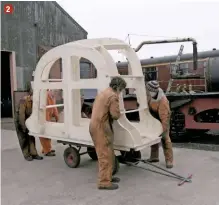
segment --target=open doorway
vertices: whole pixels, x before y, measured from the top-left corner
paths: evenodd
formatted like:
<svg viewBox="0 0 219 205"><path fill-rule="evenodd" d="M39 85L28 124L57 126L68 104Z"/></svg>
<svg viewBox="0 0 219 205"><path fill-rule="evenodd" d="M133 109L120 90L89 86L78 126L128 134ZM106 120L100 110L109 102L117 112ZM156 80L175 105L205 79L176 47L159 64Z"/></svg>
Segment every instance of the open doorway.
<svg viewBox="0 0 219 205"><path fill-rule="evenodd" d="M10 118L13 116L12 113L12 101L11 86L10 63L10 56L11 52L3 51L1 51L1 118Z"/></svg>

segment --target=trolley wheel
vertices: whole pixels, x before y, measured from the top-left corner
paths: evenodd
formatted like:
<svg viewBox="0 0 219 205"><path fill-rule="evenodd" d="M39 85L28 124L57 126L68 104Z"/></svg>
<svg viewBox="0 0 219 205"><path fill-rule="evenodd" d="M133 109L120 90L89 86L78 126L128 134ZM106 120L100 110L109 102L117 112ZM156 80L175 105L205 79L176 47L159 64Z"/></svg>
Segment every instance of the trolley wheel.
<svg viewBox="0 0 219 205"><path fill-rule="evenodd" d="M118 158L117 157L116 155L115 157L113 169L112 175L114 175L118 172L120 167Z"/></svg>
<svg viewBox="0 0 219 205"><path fill-rule="evenodd" d="M95 148L91 147L87 147L87 150L88 154L92 160L96 160L94 161L98 160L97 154L96 153Z"/></svg>
<svg viewBox="0 0 219 205"><path fill-rule="evenodd" d="M73 168L75 168L79 166L80 162L80 156L79 152L76 148L72 147L69 147L65 149L63 156L64 156L64 160L68 167Z"/></svg>
<svg viewBox="0 0 219 205"><path fill-rule="evenodd" d="M138 164L140 162L136 159L141 159L141 153L140 151L136 151L130 150L132 151L120 151L122 157L124 161Z"/></svg>

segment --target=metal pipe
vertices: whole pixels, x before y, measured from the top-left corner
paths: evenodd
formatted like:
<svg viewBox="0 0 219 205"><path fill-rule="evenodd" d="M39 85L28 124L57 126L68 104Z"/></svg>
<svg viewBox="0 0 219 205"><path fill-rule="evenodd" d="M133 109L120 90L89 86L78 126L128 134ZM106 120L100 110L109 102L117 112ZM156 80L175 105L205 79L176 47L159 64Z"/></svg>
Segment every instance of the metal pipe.
<svg viewBox="0 0 219 205"><path fill-rule="evenodd" d="M186 42L193 42L193 67L194 65L193 69L196 70L197 70L197 60L198 56L197 51L197 41L193 38L179 38L175 39L161 40L145 41L141 42L137 47L135 50L134 48L135 52L138 52L143 46L147 44L147 45L156 44L169 43Z"/></svg>
<svg viewBox="0 0 219 205"><path fill-rule="evenodd" d="M198 57L197 48L197 42L195 41L193 41L193 70L197 70L197 61Z"/></svg>
<svg viewBox="0 0 219 205"><path fill-rule="evenodd" d="M146 164L148 164L156 168L166 172L180 178L186 178L175 173L163 168L156 165L147 161L148 160L139 160L142 162Z"/></svg>
<svg viewBox="0 0 219 205"><path fill-rule="evenodd" d="M181 184L180 185L185 182L190 182L190 183L192 182L191 178L180 177L168 174L158 171L143 167L133 164L135 163L126 162L127 165L141 169L156 173L158 174L172 178L174 178L182 181L177 185Z"/></svg>

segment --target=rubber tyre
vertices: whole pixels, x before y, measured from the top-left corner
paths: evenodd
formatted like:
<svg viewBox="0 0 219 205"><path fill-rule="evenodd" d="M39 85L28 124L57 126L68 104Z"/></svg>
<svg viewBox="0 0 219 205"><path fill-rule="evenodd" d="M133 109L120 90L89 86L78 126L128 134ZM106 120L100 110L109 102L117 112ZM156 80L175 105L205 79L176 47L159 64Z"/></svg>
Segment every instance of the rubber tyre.
<svg viewBox="0 0 219 205"><path fill-rule="evenodd" d="M130 152L124 151L120 151L121 155L124 160L124 161L133 163L138 164L139 162L139 161L135 159L141 159L141 152L139 151L128 151Z"/></svg>
<svg viewBox="0 0 219 205"><path fill-rule="evenodd" d="M87 151L89 156L92 160L97 161L98 159L95 149L96 148L91 147L87 147Z"/></svg>
<svg viewBox="0 0 219 205"><path fill-rule="evenodd" d="M120 166L118 158L115 156L114 164L113 169L112 175L116 175L114 174L118 173Z"/></svg>
<svg viewBox="0 0 219 205"><path fill-rule="evenodd" d="M69 147L67 148L66 148L63 155L64 159L65 162L68 167L73 168L77 168L79 166L80 162L80 155L77 149L73 147Z"/></svg>

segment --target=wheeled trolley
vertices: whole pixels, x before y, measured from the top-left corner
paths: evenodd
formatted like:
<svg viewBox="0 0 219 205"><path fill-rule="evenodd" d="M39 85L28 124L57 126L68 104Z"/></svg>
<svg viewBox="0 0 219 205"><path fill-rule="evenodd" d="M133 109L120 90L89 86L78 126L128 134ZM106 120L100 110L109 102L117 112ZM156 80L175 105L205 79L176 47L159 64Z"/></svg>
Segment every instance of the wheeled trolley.
<svg viewBox="0 0 219 205"><path fill-rule="evenodd" d="M33 90L33 108L32 115L26 121L26 125L29 130L31 135L39 137L42 136L52 139L64 144L70 145L64 152L64 157L66 164L70 167L77 167L80 162L80 155L85 154L80 152L80 147L87 147L87 152L92 159L96 160L96 156L91 137L89 133L89 126L90 118L81 118L81 94L80 89L95 89L99 92L108 87L112 77L119 76L123 78L127 83L127 88L135 88L137 99L139 104L139 108L130 112L139 112L140 118L139 122L132 123L126 117L126 113L131 111L125 111L123 99L123 94L120 95L120 109L122 114L119 120L113 123L114 133L114 149L120 151L125 157L139 158L141 150L152 145L160 142L160 136L162 132L162 127L160 122L151 116L148 107L147 98L143 73L141 67L140 62L134 50L129 45L118 39L107 38L89 39L68 43L54 48L45 53L39 61L34 74L34 80L32 84ZM120 50L126 57L129 63L129 71L128 75L119 75L115 62L109 52L109 50ZM90 79L80 79L80 58L88 59L95 67L97 71L97 77ZM47 89L62 89L63 93L64 103L60 104L47 106L46 102L47 94ZM46 109L54 107L64 107L64 117L63 122L50 122L46 121ZM62 65L62 79L50 79L49 74L53 64L57 59L61 59Z"/></svg>
<svg viewBox="0 0 219 205"><path fill-rule="evenodd" d="M70 145L64 150L63 157L65 162L68 167L72 168L76 168L80 165L81 157L82 155L87 154L88 154L91 159L95 161L99 160L98 159L95 149L93 146L87 146L79 144L72 143L64 141L59 140L56 142L61 143L64 145ZM119 170L119 160L115 155L115 159L113 169L113 175L117 173ZM81 151L81 147L82 148L85 147L86 149L86 151ZM140 151L137 151L137 153L140 153Z"/></svg>

